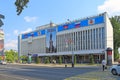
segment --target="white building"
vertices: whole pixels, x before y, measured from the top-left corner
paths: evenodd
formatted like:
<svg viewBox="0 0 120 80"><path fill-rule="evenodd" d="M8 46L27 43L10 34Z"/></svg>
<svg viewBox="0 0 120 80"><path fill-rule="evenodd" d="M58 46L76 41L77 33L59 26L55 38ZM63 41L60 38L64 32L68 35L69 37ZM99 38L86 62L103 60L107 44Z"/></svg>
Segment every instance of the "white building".
<svg viewBox="0 0 120 80"><path fill-rule="evenodd" d="M0 29L0 56L3 56L4 55L3 51L4 53L4 33L3 29Z"/></svg>
<svg viewBox="0 0 120 80"><path fill-rule="evenodd" d="M81 19L64 23L65 24L58 24L58 25L51 23L50 24L41 26L36 28L37 29L33 31L28 33L22 34L19 35L18 40L18 46L19 54L22 55L26 55L31 54L34 56L35 54L39 56L40 58L44 58L44 56L54 56L54 59L58 60L58 56L62 55L63 63L66 58L68 62L71 62L71 55L75 54L77 58L77 62L89 62L90 56L91 55L93 55L95 62L102 61L100 60L106 59L107 61L108 57L106 50L108 48L112 48L113 50L113 28L111 24L108 16L106 12L101 14L94 16L88 17ZM112 52L111 56L112 62L113 60L113 54Z"/></svg>

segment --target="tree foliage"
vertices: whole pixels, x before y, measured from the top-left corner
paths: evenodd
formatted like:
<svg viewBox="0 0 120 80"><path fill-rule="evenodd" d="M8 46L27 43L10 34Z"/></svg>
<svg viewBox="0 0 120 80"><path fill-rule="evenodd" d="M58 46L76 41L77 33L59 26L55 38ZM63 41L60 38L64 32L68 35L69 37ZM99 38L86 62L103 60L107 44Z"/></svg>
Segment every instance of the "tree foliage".
<svg viewBox="0 0 120 80"><path fill-rule="evenodd" d="M113 32L114 38L114 58L116 61L119 57L119 54L118 49L120 46L120 16L115 16L111 18L110 18L112 26L113 26L113 30L114 34Z"/></svg>
<svg viewBox="0 0 120 80"><path fill-rule="evenodd" d="M76 55L74 55L74 64L78 63L77 62Z"/></svg>
<svg viewBox="0 0 120 80"><path fill-rule="evenodd" d="M28 56L24 55L20 56L20 57L22 61L22 63L26 63L28 60Z"/></svg>
<svg viewBox="0 0 120 80"><path fill-rule="evenodd" d="M90 55L90 63L92 64L96 63L94 61L94 59L93 55Z"/></svg>
<svg viewBox="0 0 120 80"><path fill-rule="evenodd" d="M62 64L62 56L59 56L59 64Z"/></svg>
<svg viewBox="0 0 120 80"><path fill-rule="evenodd" d="M17 15L20 15L24 8L25 7L27 7L27 2L28 4L29 0L16 0L15 3L16 9L17 7L16 13L17 11Z"/></svg>
<svg viewBox="0 0 120 80"><path fill-rule="evenodd" d="M39 56L37 56L35 61L38 65L40 63L40 59Z"/></svg>
<svg viewBox="0 0 120 80"><path fill-rule="evenodd" d="M0 56L0 60L2 60L2 56Z"/></svg>
<svg viewBox="0 0 120 80"><path fill-rule="evenodd" d="M12 50L6 51L5 50L6 61L11 62L19 61L18 60L18 53L15 51L11 49Z"/></svg>
<svg viewBox="0 0 120 80"><path fill-rule="evenodd" d="M49 57L45 57L45 64L49 64L50 62Z"/></svg>

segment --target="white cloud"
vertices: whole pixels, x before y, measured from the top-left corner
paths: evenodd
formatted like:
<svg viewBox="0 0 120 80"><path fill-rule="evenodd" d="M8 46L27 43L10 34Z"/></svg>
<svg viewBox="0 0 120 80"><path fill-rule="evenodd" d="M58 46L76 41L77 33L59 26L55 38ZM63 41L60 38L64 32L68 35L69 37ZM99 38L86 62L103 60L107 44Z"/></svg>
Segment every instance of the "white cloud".
<svg viewBox="0 0 120 80"><path fill-rule="evenodd" d="M14 32L14 35L17 35L18 37L19 31L18 30L14 30L13 34Z"/></svg>
<svg viewBox="0 0 120 80"><path fill-rule="evenodd" d="M26 22L35 22L38 18L39 17L35 17L25 16L24 19Z"/></svg>
<svg viewBox="0 0 120 80"><path fill-rule="evenodd" d="M32 31L32 28L28 28L27 30L23 31L20 32L22 33L27 33Z"/></svg>
<svg viewBox="0 0 120 80"><path fill-rule="evenodd" d="M120 0L105 0L104 4L103 4L99 6L98 5L98 10L99 14L101 12L106 12L111 16L117 15L120 14L120 5L119 7L120 3Z"/></svg>
<svg viewBox="0 0 120 80"><path fill-rule="evenodd" d="M14 29L13 34L17 36L20 34L27 33L32 31L32 28L29 28L24 31L15 30ZM10 36L10 34L7 34L7 36Z"/></svg>
<svg viewBox="0 0 120 80"><path fill-rule="evenodd" d="M11 34L7 34L9 33L5 34L5 36L10 37Z"/></svg>
<svg viewBox="0 0 120 80"><path fill-rule="evenodd" d="M7 40L5 43L5 49L7 50L11 49L18 50L18 40L17 39L15 40ZM19 32L21 31L15 30L13 31L14 35L18 36L18 34L23 33L27 33L32 31L32 28L28 28L27 30L23 31ZM8 36L10 36L10 34L5 34Z"/></svg>
<svg viewBox="0 0 120 80"><path fill-rule="evenodd" d="M17 40L9 40L9 41L5 43L5 49L12 49L17 50L17 46L18 44Z"/></svg>

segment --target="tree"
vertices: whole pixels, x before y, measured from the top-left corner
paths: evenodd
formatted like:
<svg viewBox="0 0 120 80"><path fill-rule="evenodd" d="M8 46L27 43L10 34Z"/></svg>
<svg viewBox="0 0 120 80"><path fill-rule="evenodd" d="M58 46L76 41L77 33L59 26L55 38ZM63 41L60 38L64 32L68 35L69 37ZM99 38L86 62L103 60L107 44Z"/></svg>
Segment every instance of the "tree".
<svg viewBox="0 0 120 80"><path fill-rule="evenodd" d="M15 51L11 49L12 50L6 51L5 50L6 60L9 62L14 62L18 61L18 53Z"/></svg>
<svg viewBox="0 0 120 80"><path fill-rule="evenodd" d="M74 56L74 64L76 64L77 63L76 56L75 54Z"/></svg>
<svg viewBox="0 0 120 80"><path fill-rule="evenodd" d="M118 49L120 46L120 16L116 16L111 18L110 18L112 26L113 26L113 30L114 34L113 32L114 38L114 58L116 61L119 57L119 54Z"/></svg>
<svg viewBox="0 0 120 80"><path fill-rule="evenodd" d="M38 55L36 58L36 63L39 64L40 63L40 59Z"/></svg>
<svg viewBox="0 0 120 80"><path fill-rule="evenodd" d="M25 7L27 7L27 2L28 4L29 0L16 0L15 3L16 9L17 7L16 13L17 11L17 15L20 15L24 8Z"/></svg>
<svg viewBox="0 0 120 80"><path fill-rule="evenodd" d="M62 64L62 58L63 57L59 56L59 64Z"/></svg>
<svg viewBox="0 0 120 80"><path fill-rule="evenodd" d="M16 0L15 3L16 9L17 7L16 13L17 11L17 15L20 15L24 8L25 7L27 7L27 5L29 1L30 0ZM3 24L4 26L4 24L1 19L4 19L5 18L4 15L0 14L0 28Z"/></svg>
<svg viewBox="0 0 120 80"><path fill-rule="evenodd" d="M3 24L4 26L4 24L1 19L4 19L5 18L4 15L0 14L0 28Z"/></svg>
<svg viewBox="0 0 120 80"><path fill-rule="evenodd" d="M2 56L0 56L0 60L2 60Z"/></svg>
<svg viewBox="0 0 120 80"><path fill-rule="evenodd" d="M51 63L50 62L49 57L45 57L45 64Z"/></svg>
<svg viewBox="0 0 120 80"><path fill-rule="evenodd" d="M94 64L94 60L93 55L90 55L90 63L93 64Z"/></svg>
<svg viewBox="0 0 120 80"><path fill-rule="evenodd" d="M20 56L20 57L22 61L22 63L27 63L28 59L28 56L24 55Z"/></svg>

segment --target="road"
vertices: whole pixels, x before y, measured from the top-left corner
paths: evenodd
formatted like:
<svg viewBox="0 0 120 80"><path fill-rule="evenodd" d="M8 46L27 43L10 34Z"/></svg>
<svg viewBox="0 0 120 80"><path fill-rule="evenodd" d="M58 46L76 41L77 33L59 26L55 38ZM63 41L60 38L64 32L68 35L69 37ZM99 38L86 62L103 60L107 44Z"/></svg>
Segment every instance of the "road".
<svg viewBox="0 0 120 80"><path fill-rule="evenodd" d="M12 64L9 64L5 65L0 65L0 79L9 80L63 80L69 77L75 76L78 75L85 73L94 71L100 69L99 67L84 67L76 68L72 68L68 67L70 68L55 67L45 67L25 65L18 65Z"/></svg>

